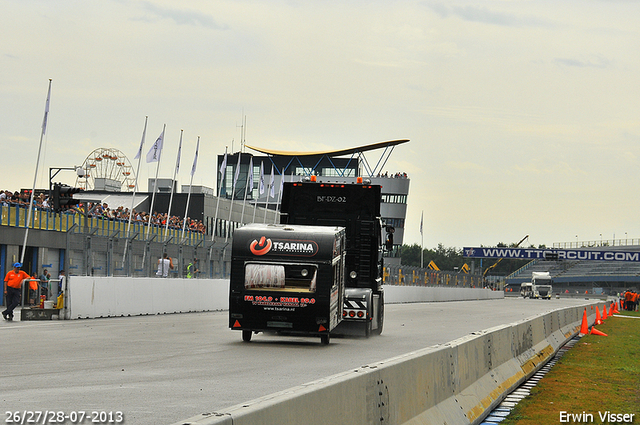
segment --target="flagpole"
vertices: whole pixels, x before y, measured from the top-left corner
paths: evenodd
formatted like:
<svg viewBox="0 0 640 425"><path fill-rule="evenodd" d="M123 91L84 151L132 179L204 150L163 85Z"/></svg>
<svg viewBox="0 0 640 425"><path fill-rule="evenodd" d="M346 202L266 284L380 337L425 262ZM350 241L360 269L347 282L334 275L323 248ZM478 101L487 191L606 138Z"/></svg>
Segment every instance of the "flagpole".
<svg viewBox="0 0 640 425"><path fill-rule="evenodd" d="M150 231L151 225L151 221L153 212L153 208L157 189L157 182L162 148L160 148L158 153L156 173L155 175L154 186L150 208L149 215L146 239L148 239ZM164 139L166 124L163 125L162 138Z"/></svg>
<svg viewBox="0 0 640 425"><path fill-rule="evenodd" d="M271 195L271 192L273 188L274 178L274 166L272 163L272 168L269 186L269 188L267 191L267 197L265 207L265 211L263 221L263 223L266 223L266 217L268 209L269 199Z"/></svg>
<svg viewBox="0 0 640 425"><path fill-rule="evenodd" d="M259 190L258 198L254 204L254 211L253 216L252 223L255 223L255 217L257 209L258 201L260 197L264 191L264 173L263 162L261 162L260 175L259 185L258 192Z"/></svg>
<svg viewBox="0 0 640 425"><path fill-rule="evenodd" d="M238 155L238 161L234 176L234 179L232 187L231 202L229 210L229 217L228 221L230 224L234 202L235 195L235 191L237 180L239 176L239 172L241 163L241 152L239 152ZM225 242L227 242L229 232L225 232Z"/></svg>
<svg viewBox="0 0 640 425"><path fill-rule="evenodd" d="M266 217L268 209L269 202L270 190L267 190L266 193L266 197L265 208L264 212L263 223L266 223Z"/></svg>
<svg viewBox="0 0 640 425"><path fill-rule="evenodd" d="M253 188L253 165L252 160L253 158L251 157L248 171L247 180L245 186L245 191L244 195L242 212L241 217L241 224L244 224L244 214L247 196L249 188L250 185L252 190Z"/></svg>
<svg viewBox="0 0 640 425"><path fill-rule="evenodd" d="M175 180L179 169L181 152L181 148L183 136L183 130L181 129L179 145L178 149L176 162L176 166L174 170L174 174L173 179L171 183L171 192L170 199L165 227L165 242L168 234L168 228L171 215L171 209L174 192Z"/></svg>
<svg viewBox="0 0 640 425"><path fill-rule="evenodd" d="M124 267L130 234L130 230L133 216L135 200L135 196L138 182L139 172L141 161L141 157L146 135L147 124L148 120L148 116L145 116L145 122L141 142L136 158L138 159L138 162L135 177L133 192L132 196L131 207L128 220L127 231L124 250L122 264L123 269Z"/></svg>
<svg viewBox="0 0 640 425"><path fill-rule="evenodd" d="M184 240L184 236L188 214L190 199L193 179L195 172L197 161L199 146L200 136L198 136L195 156L194 157L194 162L192 167L188 194L183 223L181 238L182 242Z"/></svg>
<svg viewBox="0 0 640 425"><path fill-rule="evenodd" d="M421 242L421 268L423 268L423 250L424 252L423 243L423 212L422 210L420 226Z"/></svg>
<svg viewBox="0 0 640 425"><path fill-rule="evenodd" d="M276 204L276 208L274 216L274 224L278 223L277 222L278 212L281 207L282 192L284 183L285 174L285 170L283 168L281 175L281 180L277 199Z"/></svg>
<svg viewBox="0 0 640 425"><path fill-rule="evenodd" d="M212 243L214 240L215 234L217 227L217 223L218 211L222 185L225 177L226 171L227 149L225 146L225 154L224 158L223 163L220 170L221 174L220 183L218 189L218 195L217 199L215 215L214 220L214 228L212 234Z"/></svg>
<svg viewBox="0 0 640 425"><path fill-rule="evenodd" d="M49 79L48 92L46 102L41 134L34 177L33 183L28 210L27 219L25 226L26 227L20 262L23 263L25 254L29 228L31 221L32 212L34 195L42 147L43 138L45 134L49 110L51 87L52 79Z"/></svg>

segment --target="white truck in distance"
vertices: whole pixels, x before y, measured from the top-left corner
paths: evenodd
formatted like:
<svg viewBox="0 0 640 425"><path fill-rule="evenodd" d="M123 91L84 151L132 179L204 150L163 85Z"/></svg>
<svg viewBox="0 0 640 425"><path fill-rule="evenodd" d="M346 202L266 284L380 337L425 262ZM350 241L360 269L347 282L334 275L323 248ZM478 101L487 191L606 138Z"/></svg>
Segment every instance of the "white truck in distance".
<svg viewBox="0 0 640 425"><path fill-rule="evenodd" d="M532 281L528 282L522 283L520 293L523 298L532 298L551 299L552 293L552 279L549 272L532 272Z"/></svg>

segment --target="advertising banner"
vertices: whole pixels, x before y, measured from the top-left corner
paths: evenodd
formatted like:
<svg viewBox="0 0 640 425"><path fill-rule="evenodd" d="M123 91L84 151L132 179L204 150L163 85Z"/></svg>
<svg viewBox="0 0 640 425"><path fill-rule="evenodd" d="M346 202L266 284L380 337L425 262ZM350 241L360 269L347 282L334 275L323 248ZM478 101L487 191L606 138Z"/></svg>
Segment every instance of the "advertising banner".
<svg viewBox="0 0 640 425"><path fill-rule="evenodd" d="M465 247L463 250L463 256L467 258L497 258L527 260L533 260L537 259L544 260L581 260L604 261L640 262L640 252L636 251L630 251L608 250L604 249L596 250L574 249L543 249L527 248Z"/></svg>

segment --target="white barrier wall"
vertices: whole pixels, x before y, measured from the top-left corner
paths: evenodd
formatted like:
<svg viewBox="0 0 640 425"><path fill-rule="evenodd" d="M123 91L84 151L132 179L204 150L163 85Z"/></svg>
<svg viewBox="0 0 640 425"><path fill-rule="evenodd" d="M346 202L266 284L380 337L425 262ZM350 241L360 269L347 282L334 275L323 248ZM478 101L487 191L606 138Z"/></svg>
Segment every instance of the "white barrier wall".
<svg viewBox="0 0 640 425"><path fill-rule="evenodd" d="M228 309L228 295L229 281L225 279L174 279L152 278L125 278L74 276L68 280L68 309L64 316L69 319L172 313L223 310Z"/></svg>
<svg viewBox="0 0 640 425"><path fill-rule="evenodd" d="M396 425L453 424L477 424L514 389L544 365L564 343L579 331L585 307L569 307L540 315L530 319L474 333L446 344L431 347L293 388L231 407L222 412L205 413L179 422L173 425L264 425L297 424L320 425L336 423L361 424L375 423ZM594 303L588 307L588 319L591 324L595 319L595 305L602 307L604 303Z"/></svg>
<svg viewBox="0 0 640 425"><path fill-rule="evenodd" d="M504 298L504 291L492 291L488 289L478 288L441 287L435 286L429 287L384 285L385 304L396 303L419 302L432 302L455 301L476 300L499 299Z"/></svg>
<svg viewBox="0 0 640 425"><path fill-rule="evenodd" d="M73 276L68 281L68 295L65 317L69 319L188 312L224 310L228 309L229 279L174 279ZM477 288L461 288L398 286L384 286L386 303L474 300L504 298L503 292Z"/></svg>

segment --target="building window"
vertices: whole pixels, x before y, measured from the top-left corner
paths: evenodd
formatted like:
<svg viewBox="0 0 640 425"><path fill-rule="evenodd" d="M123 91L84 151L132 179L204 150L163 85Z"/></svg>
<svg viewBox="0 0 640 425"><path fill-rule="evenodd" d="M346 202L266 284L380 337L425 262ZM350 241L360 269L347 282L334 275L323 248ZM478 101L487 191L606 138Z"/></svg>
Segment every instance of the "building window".
<svg viewBox="0 0 640 425"><path fill-rule="evenodd" d="M355 169L351 168L347 169L341 169L339 170L335 168L324 168L320 171L322 176L333 177L354 177L356 176ZM343 173L345 174L340 174Z"/></svg>
<svg viewBox="0 0 640 425"><path fill-rule="evenodd" d="M381 202L387 203L391 203L406 204L407 202L407 195L395 194L382 194L381 197Z"/></svg>

